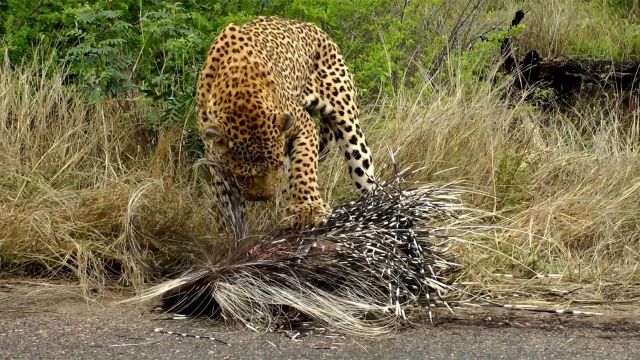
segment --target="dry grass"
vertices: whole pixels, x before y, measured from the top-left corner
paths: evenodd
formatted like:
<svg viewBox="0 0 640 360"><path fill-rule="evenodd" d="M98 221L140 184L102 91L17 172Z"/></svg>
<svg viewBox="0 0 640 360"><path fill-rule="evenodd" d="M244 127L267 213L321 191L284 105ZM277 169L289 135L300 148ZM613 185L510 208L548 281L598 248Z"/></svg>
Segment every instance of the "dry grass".
<svg viewBox="0 0 640 360"><path fill-rule="evenodd" d="M503 85L464 80L454 62L440 74L448 81L425 81L423 89L400 89L393 98L382 98L363 107L363 121L380 170L388 160L389 151L399 149L398 157L402 164L424 167L414 180L444 182L462 180L469 191L466 202L491 214L482 220L489 230L469 235L456 251L466 270L457 281L462 292L501 298L523 297L560 302L610 303L640 300L640 111L637 104L628 107L617 97L579 98L571 110L546 110L515 99L505 100ZM195 262L205 249L215 249L216 236L211 219L213 206L201 178L193 171L194 156L185 149L182 127L154 131L144 124L150 106L136 99L92 102L71 87L61 86L63 74L48 62L13 68L5 59L0 77L0 266L3 271L38 273L48 276L65 276L78 280L86 291L104 289L106 284L142 285L145 279L172 271L177 265ZM321 166L321 183L326 198L334 205L354 196L342 161L335 150ZM278 225L283 215L281 201L252 207L249 220L254 231L265 231ZM550 43L549 54L563 53L562 43L545 38L534 42ZM534 23L533 31L543 34L553 17ZM547 274L557 274L559 278L542 278Z"/></svg>
<svg viewBox="0 0 640 360"><path fill-rule="evenodd" d="M521 51L525 52L536 49L543 57L565 56L583 58L609 59L620 61L638 61L640 57L640 32L638 28L638 19L640 15L640 4L635 1L577 0L487 0L491 11L483 16L493 22L508 24L518 8L524 10L526 14L523 22L525 29L518 39Z"/></svg>
<svg viewBox="0 0 640 360"><path fill-rule="evenodd" d="M199 246L204 246L211 233L208 204L199 193L198 181L194 181L189 162L182 158L187 153L179 151L181 136L179 131L166 131L159 135L144 126L145 104L135 101L107 101L92 103L72 88L62 86L63 75L47 60L29 66L13 68L5 59L0 77L0 210L0 266L5 270L36 272L57 276L72 276L80 281L86 290L100 290L108 280L128 285L141 285L144 277L152 273L150 266L166 266L191 259ZM201 244L178 240L186 236L201 237Z"/></svg>
<svg viewBox="0 0 640 360"><path fill-rule="evenodd" d="M445 182L463 179L469 190L467 202L494 215L482 219L489 230L468 238L469 243L459 245L458 251L466 270L459 280L462 290L470 294L484 293L493 297L522 297L561 301L604 301L640 299L640 269L640 109L611 94L609 99L580 98L571 110L545 110L521 101L505 101L501 95L504 89L488 84L469 84L453 79L445 89L427 85L421 95L407 93L382 101L365 116L378 164L385 163L389 149L400 149L398 157L403 164L414 164L424 169L416 180ZM341 171L341 161L336 153L323 168L328 194L341 202L348 181Z"/></svg>

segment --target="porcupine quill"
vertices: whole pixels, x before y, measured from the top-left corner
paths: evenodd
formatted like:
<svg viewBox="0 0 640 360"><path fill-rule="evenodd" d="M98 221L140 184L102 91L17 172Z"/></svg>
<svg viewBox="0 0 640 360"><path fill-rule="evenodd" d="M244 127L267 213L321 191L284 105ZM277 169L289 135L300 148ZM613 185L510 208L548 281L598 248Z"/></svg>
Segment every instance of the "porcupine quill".
<svg viewBox="0 0 640 360"><path fill-rule="evenodd" d="M284 324L288 326L301 320L312 320L320 326L358 335L382 334L394 328L416 309L428 309L430 318L432 304L452 287L446 279L458 269L447 249L448 235L436 225L456 220L465 210L459 200L460 191L453 186L435 186L408 184L403 178L404 172L398 172L394 180L380 185L376 190L353 201L335 208L321 224L305 230L286 230L270 236L265 235L238 242L235 253L223 261L191 269L178 278L152 287L138 299L146 299L162 296L164 309L173 312L239 321L252 329L272 329ZM227 214L226 220L242 218Z"/></svg>

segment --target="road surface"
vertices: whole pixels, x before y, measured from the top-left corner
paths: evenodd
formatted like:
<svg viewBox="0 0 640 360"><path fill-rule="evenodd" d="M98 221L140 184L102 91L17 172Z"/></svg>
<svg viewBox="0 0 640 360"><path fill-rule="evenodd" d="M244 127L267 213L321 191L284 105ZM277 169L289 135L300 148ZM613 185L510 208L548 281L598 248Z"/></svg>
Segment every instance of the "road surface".
<svg viewBox="0 0 640 360"><path fill-rule="evenodd" d="M590 318L500 310L461 311L453 316L441 317L436 325L422 324L384 338L362 338L344 337L329 333L300 335L291 340L293 334L277 333L258 334L238 326L218 324L202 320L174 320L165 314L155 312L148 306L122 306L109 299L88 303L80 297L52 288L28 291L0 284L0 359L72 358L110 359L118 357L128 358L173 359L211 358L230 359L317 359L334 358L369 359L640 359L640 318L636 316ZM216 336L230 344L226 345L207 339L189 338L154 332L155 328L198 335Z"/></svg>

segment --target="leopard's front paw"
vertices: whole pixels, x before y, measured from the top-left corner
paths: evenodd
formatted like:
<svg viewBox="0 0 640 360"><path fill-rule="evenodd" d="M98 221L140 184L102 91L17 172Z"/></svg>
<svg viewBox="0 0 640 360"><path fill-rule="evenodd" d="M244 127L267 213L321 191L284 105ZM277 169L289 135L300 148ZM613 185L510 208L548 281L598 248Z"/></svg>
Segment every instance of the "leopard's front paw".
<svg viewBox="0 0 640 360"><path fill-rule="evenodd" d="M310 226L316 225L322 222L328 214L330 209L322 200L317 200L317 201L301 203L296 203L289 206L287 210L290 216L292 223L292 227L300 229Z"/></svg>

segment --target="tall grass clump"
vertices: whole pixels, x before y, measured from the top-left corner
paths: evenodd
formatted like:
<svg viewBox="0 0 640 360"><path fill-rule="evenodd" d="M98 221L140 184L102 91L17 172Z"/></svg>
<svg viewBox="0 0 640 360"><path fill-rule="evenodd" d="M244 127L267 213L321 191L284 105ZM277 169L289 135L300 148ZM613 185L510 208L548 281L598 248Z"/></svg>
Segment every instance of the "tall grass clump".
<svg viewBox="0 0 640 360"><path fill-rule="evenodd" d="M0 267L5 270L34 272L78 279L86 289L99 289L109 281L129 285L140 285L152 266L165 268L193 257L191 246L201 246L216 234L208 222L210 205L198 194L198 181L191 176L189 153L181 148L183 137L181 129L154 130L147 126L146 117L149 110L144 102L133 99L107 99L90 102L84 94L71 86L63 86L65 72L49 59L38 54L32 64L12 65L5 56L0 75L0 216ZM191 236L202 238L201 243L177 241Z"/></svg>
<svg viewBox="0 0 640 360"><path fill-rule="evenodd" d="M528 30L523 38L523 44L530 49L538 48L542 56L566 56L584 58L591 58L624 61L640 61L640 29L638 23L640 16L640 7L637 2L631 1L608 2L604 1L590 1L586 3L578 1L556 1L537 1L532 4Z"/></svg>
<svg viewBox="0 0 640 360"><path fill-rule="evenodd" d="M512 79L501 79L491 76L492 68L486 68L488 78L499 80L470 81L464 75L468 70L465 61L449 57L447 66L419 88L402 88L393 96L385 97L367 107L363 121L378 164L388 162L388 152L398 150L397 157L402 164L423 168L413 180L443 183L462 180L469 191L466 199L470 205L485 210L488 216L476 225L487 227L458 248L465 270L459 281L468 292L484 291L494 296L512 296L531 291L532 296L545 296L543 289L505 282L503 274L525 279L534 279L551 274L567 284L581 284L590 298L616 297L619 292L611 292L611 287L631 287L635 296L640 292L631 285L640 278L640 150L640 113L637 106L627 106L623 96L605 94L599 99L579 96L570 108L558 109L534 106L524 100L526 95L507 97ZM335 152L322 168L327 193L336 202L343 201L348 181L342 171L341 155ZM578 291L575 296L588 296Z"/></svg>

